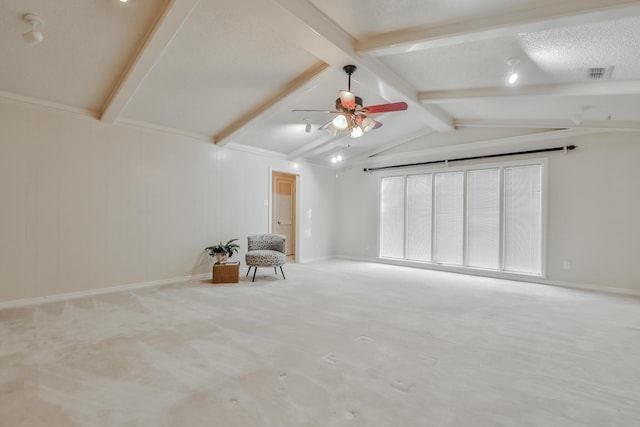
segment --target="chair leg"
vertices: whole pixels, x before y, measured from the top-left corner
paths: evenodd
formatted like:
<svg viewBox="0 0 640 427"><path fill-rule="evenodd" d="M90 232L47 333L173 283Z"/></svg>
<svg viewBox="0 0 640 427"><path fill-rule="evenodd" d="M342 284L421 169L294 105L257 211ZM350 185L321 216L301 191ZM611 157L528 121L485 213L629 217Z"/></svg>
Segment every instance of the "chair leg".
<svg viewBox="0 0 640 427"><path fill-rule="evenodd" d="M254 266L254 271L253 275L252 282L254 282L256 273L257 271L257 267Z"/></svg>
<svg viewBox="0 0 640 427"><path fill-rule="evenodd" d="M281 265L280 268L280 269L283 276L283 279L287 280L286 279Z"/></svg>
<svg viewBox="0 0 640 427"><path fill-rule="evenodd" d="M277 276L277 267L274 267L274 272Z"/></svg>
<svg viewBox="0 0 640 427"><path fill-rule="evenodd" d="M245 277L248 277L248 275L251 269L251 266L249 266Z"/></svg>

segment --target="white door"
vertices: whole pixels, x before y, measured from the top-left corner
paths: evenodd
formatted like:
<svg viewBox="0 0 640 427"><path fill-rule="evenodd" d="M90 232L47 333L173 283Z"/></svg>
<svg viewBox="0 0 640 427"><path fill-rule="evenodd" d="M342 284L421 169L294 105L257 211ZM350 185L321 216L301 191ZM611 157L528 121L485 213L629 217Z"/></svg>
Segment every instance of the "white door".
<svg viewBox="0 0 640 427"><path fill-rule="evenodd" d="M272 204L273 208L272 215L272 227L273 233L285 235L287 238L287 256L295 256L295 234L296 214L295 209L296 203L295 199L296 191L296 177L295 175L278 172L273 172L272 187Z"/></svg>

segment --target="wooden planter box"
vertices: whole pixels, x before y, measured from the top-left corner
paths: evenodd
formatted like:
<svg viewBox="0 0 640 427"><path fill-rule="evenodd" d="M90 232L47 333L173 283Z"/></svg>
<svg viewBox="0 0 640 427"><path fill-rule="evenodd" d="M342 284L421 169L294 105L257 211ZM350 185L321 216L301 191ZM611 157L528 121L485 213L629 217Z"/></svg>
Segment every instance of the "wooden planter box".
<svg viewBox="0 0 640 427"><path fill-rule="evenodd" d="M240 262L230 262L223 264L214 264L212 271L212 283L239 283L239 276Z"/></svg>

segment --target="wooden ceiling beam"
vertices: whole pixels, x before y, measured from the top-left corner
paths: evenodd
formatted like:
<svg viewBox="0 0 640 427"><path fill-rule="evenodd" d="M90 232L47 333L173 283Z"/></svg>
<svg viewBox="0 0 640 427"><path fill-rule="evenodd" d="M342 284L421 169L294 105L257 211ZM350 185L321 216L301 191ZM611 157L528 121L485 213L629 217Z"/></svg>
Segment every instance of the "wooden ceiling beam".
<svg viewBox="0 0 640 427"><path fill-rule="evenodd" d="M356 42L355 51L359 54L367 54L373 56L385 56L419 51L433 48L491 39L524 33L529 33L623 18L640 14L640 1L610 0L604 7L599 0L566 0L556 2L548 7L538 9L477 18L472 20L436 27L422 27L376 35Z"/></svg>
<svg viewBox="0 0 640 427"><path fill-rule="evenodd" d="M545 84L514 87L497 87L434 91L424 91L418 93L418 99L422 102L428 104L438 104L466 102L470 100L515 97L560 96L566 97L577 96L640 95L640 80L636 81L596 81L580 83Z"/></svg>
<svg viewBox="0 0 640 427"><path fill-rule="evenodd" d="M100 120L106 123L114 123L118 118L126 106L173 38L182 26L200 0L170 0L161 16L136 56L129 66L113 91L106 104L101 115Z"/></svg>
<svg viewBox="0 0 640 427"><path fill-rule="evenodd" d="M271 0L281 7L281 19L277 20L278 24L276 28L289 38L298 41L301 47L323 61L334 67L341 69L344 65L353 64L358 67L358 81L362 84L379 92L383 98L390 101L405 100L411 108L421 112L420 119L425 125L442 132L454 130L451 117L445 112L436 107L422 104L418 101L416 89L406 81L375 58L358 54L355 49L356 41L340 27L309 2L297 0Z"/></svg>

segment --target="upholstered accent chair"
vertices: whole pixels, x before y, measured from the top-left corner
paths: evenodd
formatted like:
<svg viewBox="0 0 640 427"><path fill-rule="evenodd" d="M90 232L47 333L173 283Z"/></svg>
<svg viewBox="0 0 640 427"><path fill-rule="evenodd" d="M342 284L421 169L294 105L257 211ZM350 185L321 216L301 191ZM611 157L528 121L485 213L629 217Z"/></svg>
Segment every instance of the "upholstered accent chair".
<svg viewBox="0 0 640 427"><path fill-rule="evenodd" d="M283 277L286 280L282 267L286 262L286 236L277 234L261 234L256 235L248 236L248 250L245 256L246 263L249 267L246 276L248 277L252 267L254 268L252 282L254 281L258 267L273 267L277 276L277 267L279 267Z"/></svg>

